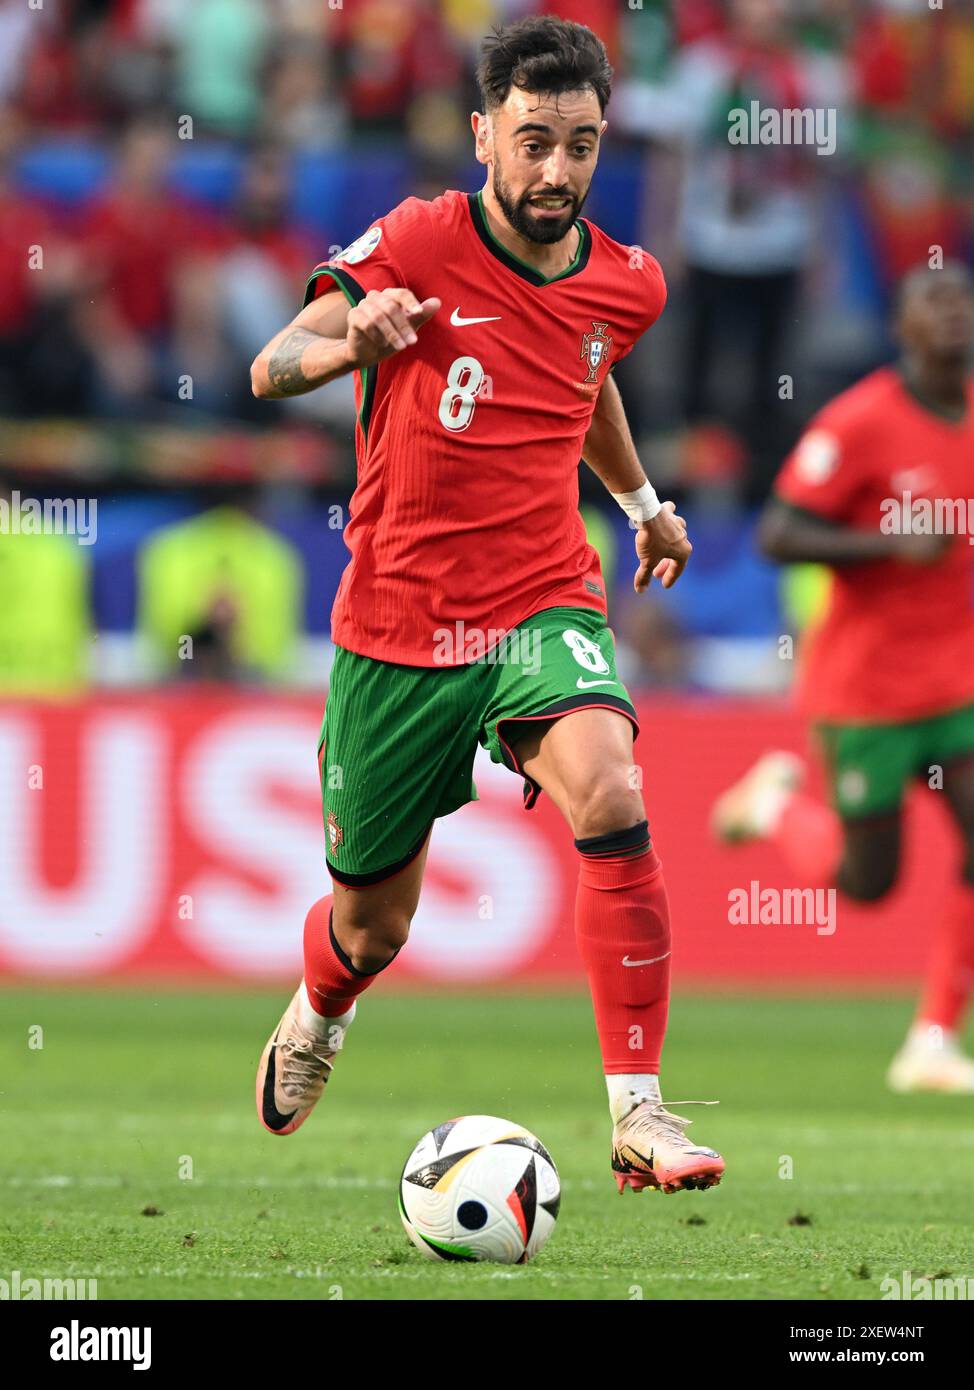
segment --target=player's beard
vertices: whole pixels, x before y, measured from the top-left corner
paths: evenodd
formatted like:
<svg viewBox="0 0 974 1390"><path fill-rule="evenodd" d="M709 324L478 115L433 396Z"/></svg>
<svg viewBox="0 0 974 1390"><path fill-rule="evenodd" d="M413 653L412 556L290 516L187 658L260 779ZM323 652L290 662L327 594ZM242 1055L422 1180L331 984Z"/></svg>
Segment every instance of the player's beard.
<svg viewBox="0 0 974 1390"><path fill-rule="evenodd" d="M581 213L588 195L588 188L579 200L569 189L550 190L552 196L565 196L572 200L562 217L539 219L533 218L527 210L531 197L537 195L537 191L514 198L504 184L500 168L495 162L493 185L495 196L506 219L513 229L528 240L540 244L553 244L562 240L568 233Z"/></svg>

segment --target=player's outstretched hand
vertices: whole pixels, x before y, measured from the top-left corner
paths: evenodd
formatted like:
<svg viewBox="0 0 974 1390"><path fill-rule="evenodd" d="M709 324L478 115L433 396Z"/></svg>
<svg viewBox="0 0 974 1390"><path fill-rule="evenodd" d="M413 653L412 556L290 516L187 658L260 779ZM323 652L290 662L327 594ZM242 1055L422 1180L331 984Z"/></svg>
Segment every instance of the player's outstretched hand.
<svg viewBox="0 0 974 1390"><path fill-rule="evenodd" d="M403 288L390 288L380 291L372 290L348 313L346 339L351 365L356 368L369 366L417 343L417 332L441 306L439 298L429 298L420 303L410 290Z"/></svg>
<svg viewBox="0 0 974 1390"><path fill-rule="evenodd" d="M946 534L907 533L894 537L895 552L898 558L911 564L922 566L936 564L944 557L951 543L951 536Z"/></svg>
<svg viewBox="0 0 974 1390"><path fill-rule="evenodd" d="M654 519L643 524L636 533L635 543L639 566L634 578L634 590L644 592L649 586L653 577L659 579L664 589L671 588L683 572L692 551L692 546L688 538L685 520L676 514L674 502L667 501Z"/></svg>

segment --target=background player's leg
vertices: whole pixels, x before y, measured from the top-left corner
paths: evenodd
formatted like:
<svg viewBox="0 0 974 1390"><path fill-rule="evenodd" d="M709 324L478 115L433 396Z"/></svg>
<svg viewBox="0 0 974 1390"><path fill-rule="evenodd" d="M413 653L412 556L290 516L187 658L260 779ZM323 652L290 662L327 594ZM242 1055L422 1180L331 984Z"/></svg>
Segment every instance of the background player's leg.
<svg viewBox="0 0 974 1390"><path fill-rule="evenodd" d="M881 816L842 821L843 851L836 877L836 885L840 891L859 902L875 902L884 897L894 886L898 874L902 833L901 814L898 810Z"/></svg>
<svg viewBox="0 0 974 1390"><path fill-rule="evenodd" d="M944 767L943 790L953 818L963 838L963 855L960 880L951 886L932 951L914 1030L941 1045L946 1039L948 1047L960 1027L974 987L974 758Z"/></svg>
<svg viewBox="0 0 974 1390"><path fill-rule="evenodd" d="M768 837L778 848L789 867L803 883L816 887L835 887L858 902L873 902L883 898L894 885L898 872L901 838L901 818L898 810L884 815L842 820L829 806L804 792L795 792L784 804Z"/></svg>
<svg viewBox="0 0 974 1390"><path fill-rule="evenodd" d="M815 887L833 886L836 882L842 854L843 837L841 824L835 812L823 802L803 792L795 790L781 805L777 816L771 818L768 837L777 847L786 863L802 882Z"/></svg>
<svg viewBox="0 0 974 1390"><path fill-rule="evenodd" d="M790 871L795 874L803 886L836 887L855 901L874 902L885 896L896 882L900 859L901 817L898 805L874 815L841 818L829 805L799 788L804 776L804 762L791 753L773 753L763 756L746 775L719 797L715 804L712 823L717 836L731 843L755 839L765 839L777 847ZM892 798L897 799L900 790L894 787Z"/></svg>
<svg viewBox="0 0 974 1390"><path fill-rule="evenodd" d="M895 884L899 867L902 829L900 809L878 815L855 818L841 818L826 803L797 790L783 803L767 837L777 846L788 866L803 883L816 887L836 887L847 896L859 902L875 902L885 897Z"/></svg>

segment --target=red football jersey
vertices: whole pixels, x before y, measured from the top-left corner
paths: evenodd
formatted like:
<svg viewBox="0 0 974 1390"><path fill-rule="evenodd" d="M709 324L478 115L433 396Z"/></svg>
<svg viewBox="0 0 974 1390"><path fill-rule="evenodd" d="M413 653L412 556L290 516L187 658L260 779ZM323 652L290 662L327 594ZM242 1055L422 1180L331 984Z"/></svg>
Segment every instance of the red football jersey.
<svg viewBox="0 0 974 1390"><path fill-rule="evenodd" d="M598 554L588 543L578 508L578 463L598 392L613 364L625 355L664 308L665 284L657 261L639 248L623 247L582 218L576 258L562 274L548 280L500 246L489 230L479 195L450 191L431 202L409 197L338 256L313 271L304 303L339 286L353 303L373 289L407 287L420 301L436 295L443 306L418 332L418 343L358 375L357 480L344 537L352 556L340 583L332 614L332 640L354 652L406 665L433 666L443 663L442 633L480 629L490 649L509 630L537 611L566 604L606 611ZM463 638L454 644L455 665L466 660Z"/></svg>
<svg viewBox="0 0 974 1390"><path fill-rule="evenodd" d="M966 530L953 536L944 557L924 566L897 559L835 567L828 611L804 639L800 680L801 701L807 713L822 720L892 722L944 712L974 700L974 547ZM782 469L774 490L783 500L846 526L876 529L909 499L919 526L926 502L961 501L964 527L974 527L967 505L974 509L974 384L969 389L969 407L962 421L953 423L920 405L892 368L871 374L826 406L815 418Z"/></svg>

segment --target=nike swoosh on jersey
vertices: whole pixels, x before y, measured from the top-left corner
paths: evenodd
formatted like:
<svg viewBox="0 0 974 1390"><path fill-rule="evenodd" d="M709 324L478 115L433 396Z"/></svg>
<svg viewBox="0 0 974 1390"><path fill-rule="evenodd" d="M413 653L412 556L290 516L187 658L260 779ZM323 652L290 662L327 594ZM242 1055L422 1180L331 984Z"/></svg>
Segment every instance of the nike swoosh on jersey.
<svg viewBox="0 0 974 1390"><path fill-rule="evenodd" d="M597 685L614 684L618 682L610 679L587 681L583 678L578 678L576 684L578 688L582 689Z"/></svg>
<svg viewBox="0 0 974 1390"><path fill-rule="evenodd" d="M461 317L459 313L459 305L451 315L450 322L452 326L458 327L494 321L499 321L501 316L477 317Z"/></svg>

